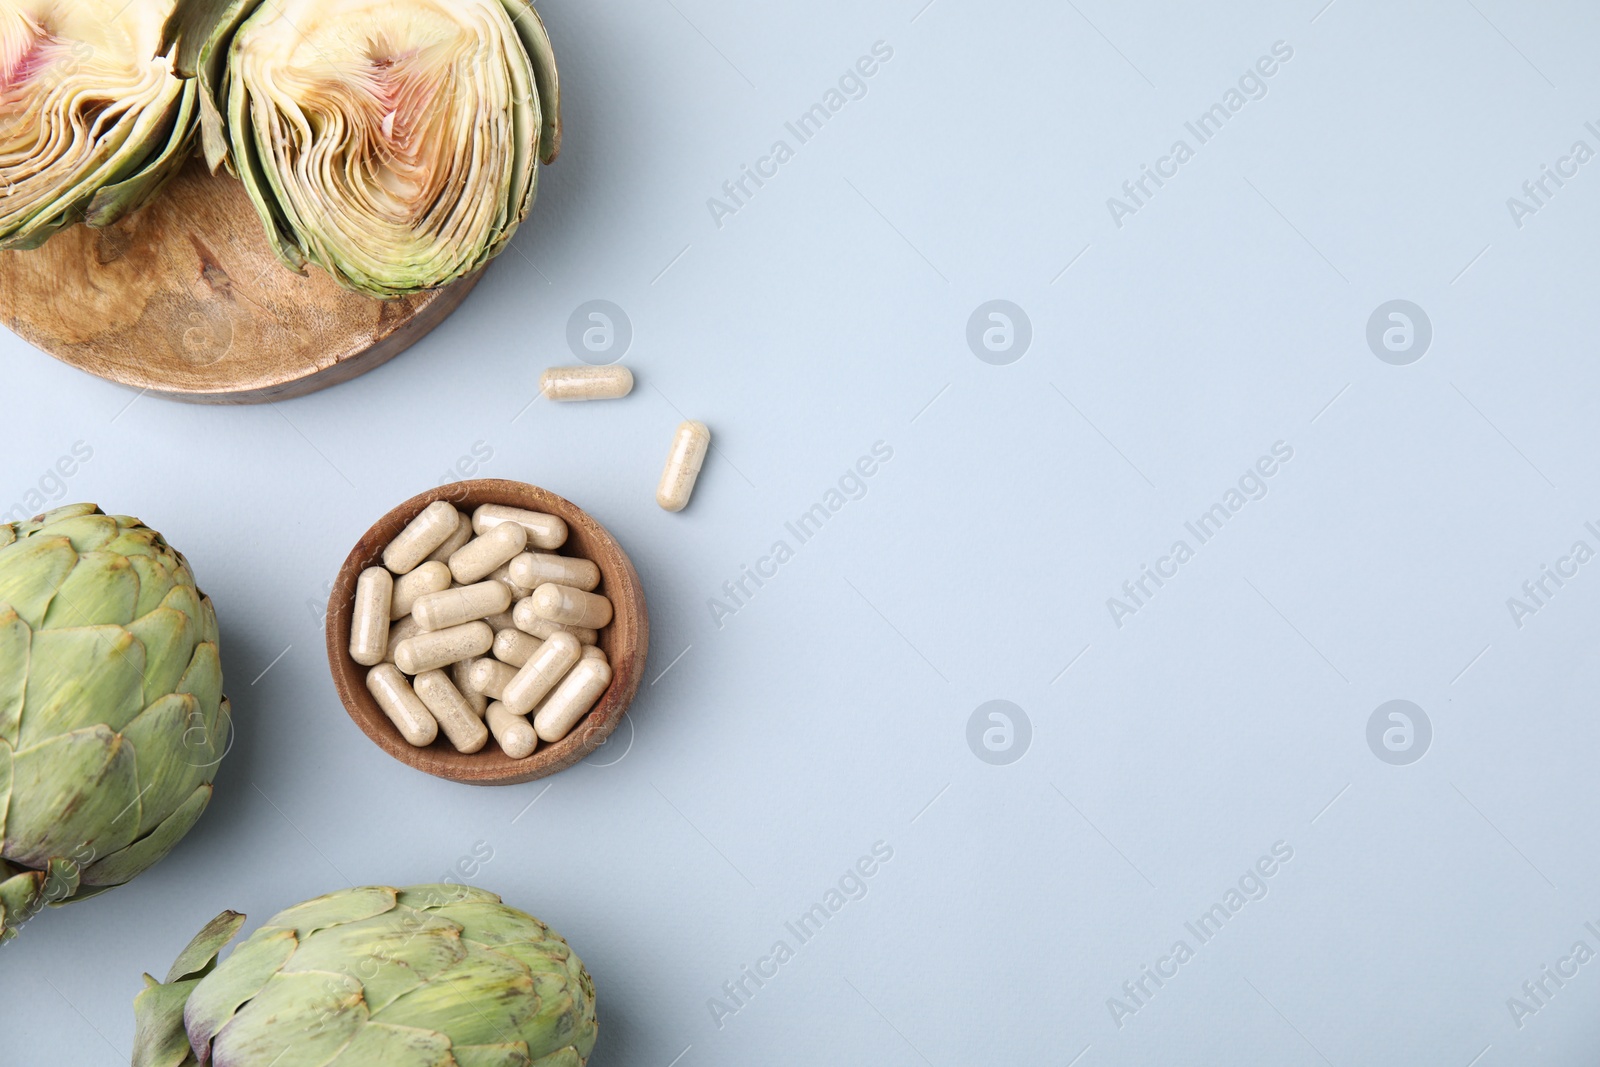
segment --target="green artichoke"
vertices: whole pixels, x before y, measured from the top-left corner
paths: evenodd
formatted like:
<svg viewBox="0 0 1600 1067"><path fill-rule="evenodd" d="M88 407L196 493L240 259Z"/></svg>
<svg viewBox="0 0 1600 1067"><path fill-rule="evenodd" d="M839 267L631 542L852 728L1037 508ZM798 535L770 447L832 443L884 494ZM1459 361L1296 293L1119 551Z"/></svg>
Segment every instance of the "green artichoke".
<svg viewBox="0 0 1600 1067"><path fill-rule="evenodd" d="M0 249L35 248L64 226L83 220L94 226L107 226L146 202L192 153L197 124L198 84L174 73L174 39L168 32L178 0L0 0Z"/></svg>
<svg viewBox="0 0 1600 1067"><path fill-rule="evenodd" d="M349 288L383 299L440 287L481 268L504 249L533 204L539 162L552 163L560 144L559 84L551 42L536 11L522 0L185 0L178 67L199 77L202 139L213 172L224 162L241 178L280 260L294 271L314 263Z"/></svg>
<svg viewBox="0 0 1600 1067"><path fill-rule="evenodd" d="M104 515L92 504L60 508L30 522L0 525L0 941L14 936L20 923L46 904L77 900L129 881L164 857L197 821L211 798L215 768L226 750L231 714L222 693L217 624L211 602L197 588L188 563L155 532L130 517Z"/></svg>
<svg viewBox="0 0 1600 1067"><path fill-rule="evenodd" d="M495 894L460 885L423 885L406 888L366 887L339 891L282 911L242 943L219 965L215 958L244 922L244 916L227 911L208 924L183 952L162 984L146 974L146 989L134 1000L137 1023L132 1067L183 1067L194 1064L238 1067L583 1067L598 1034L593 984L582 963L563 939L538 920L501 902Z"/></svg>

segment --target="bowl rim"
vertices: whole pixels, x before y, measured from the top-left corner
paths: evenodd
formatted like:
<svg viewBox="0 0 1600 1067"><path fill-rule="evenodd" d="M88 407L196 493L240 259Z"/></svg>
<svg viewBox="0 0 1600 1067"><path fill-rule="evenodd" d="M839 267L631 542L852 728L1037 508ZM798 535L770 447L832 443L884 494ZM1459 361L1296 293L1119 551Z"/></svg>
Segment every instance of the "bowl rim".
<svg viewBox="0 0 1600 1067"><path fill-rule="evenodd" d="M329 666L336 690L348 715L373 743L400 762L442 779L477 785L509 785L529 782L571 767L598 749L620 722L638 691L648 655L649 620L642 584L630 558L607 529L579 506L541 487L508 479L473 479L443 485L418 494L388 511L360 537L342 564L329 597L325 628ZM355 663L349 653L355 583L363 569L380 564L381 553L395 534L429 505L442 500L468 512L483 504L501 504L554 514L569 524L569 541L594 542L588 556L601 568L600 590L614 603L614 619L601 633L599 645L606 652L613 671L612 682L583 720L561 742L542 744L531 757L516 761L505 755L492 737L481 752L459 754L442 736L428 748L417 748L406 742L366 688L367 668Z"/></svg>

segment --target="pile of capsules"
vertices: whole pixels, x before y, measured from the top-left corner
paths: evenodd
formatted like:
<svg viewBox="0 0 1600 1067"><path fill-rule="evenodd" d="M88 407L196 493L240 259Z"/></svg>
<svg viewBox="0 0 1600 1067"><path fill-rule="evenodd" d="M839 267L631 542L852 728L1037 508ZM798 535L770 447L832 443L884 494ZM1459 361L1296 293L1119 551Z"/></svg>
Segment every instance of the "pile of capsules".
<svg viewBox="0 0 1600 1067"><path fill-rule="evenodd" d="M612 669L596 641L614 615L610 599L595 592L602 576L594 561L555 553L568 539L567 524L557 516L495 504L483 504L469 515L444 500L429 504L382 552L381 564L362 571L356 586L349 653L356 663L369 668L365 684L408 744L429 747L441 732L461 754L482 751L491 732L506 756L527 759L541 743L559 742L582 720L612 681Z"/></svg>

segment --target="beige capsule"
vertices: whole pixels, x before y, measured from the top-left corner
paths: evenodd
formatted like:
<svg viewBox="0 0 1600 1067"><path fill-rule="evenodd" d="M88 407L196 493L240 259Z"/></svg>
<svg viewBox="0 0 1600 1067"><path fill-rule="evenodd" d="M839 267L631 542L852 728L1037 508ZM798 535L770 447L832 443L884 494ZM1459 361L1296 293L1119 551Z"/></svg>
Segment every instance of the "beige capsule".
<svg viewBox="0 0 1600 1067"><path fill-rule="evenodd" d="M383 552L382 561L386 568L397 576L406 574L422 563L457 531L460 512L446 501L435 501L426 508L393 539Z"/></svg>
<svg viewBox="0 0 1600 1067"><path fill-rule="evenodd" d="M592 628L566 626L544 618L538 614L531 597L518 601L513 610L513 618L516 628L536 638L545 639L558 632L569 632L585 645L594 645L598 639L598 632Z"/></svg>
<svg viewBox="0 0 1600 1067"><path fill-rule="evenodd" d="M527 715L551 691L580 658L582 649L576 638L566 633L557 633L547 640L540 649L516 674L505 687L501 700L512 714Z"/></svg>
<svg viewBox="0 0 1600 1067"><path fill-rule="evenodd" d="M366 677L367 688L386 715L407 742L416 747L427 747L437 738L438 723L414 691L410 683L392 663L382 663L369 670Z"/></svg>
<svg viewBox="0 0 1600 1067"><path fill-rule="evenodd" d="M503 584L511 593L513 600L522 599L529 595L534 587L532 586L525 587L516 582L511 574L511 565L509 563L495 570L487 579Z"/></svg>
<svg viewBox="0 0 1600 1067"><path fill-rule="evenodd" d="M360 665L371 667L383 662L388 649L389 639L391 604L395 582L390 572L381 567L370 567L360 573L355 590L349 651L352 659Z"/></svg>
<svg viewBox="0 0 1600 1067"><path fill-rule="evenodd" d="M676 512L683 510L689 502L710 446L711 433L704 423L691 420L681 423L675 433L656 496L658 505L665 510Z"/></svg>
<svg viewBox="0 0 1600 1067"><path fill-rule="evenodd" d="M609 664L608 658L603 650L596 645L592 645L583 647L581 659L595 659Z"/></svg>
<svg viewBox="0 0 1600 1067"><path fill-rule="evenodd" d="M515 629L514 613L509 610L486 617L484 621L488 622L497 634L508 629Z"/></svg>
<svg viewBox="0 0 1600 1067"><path fill-rule="evenodd" d="M525 552L512 560L508 566L509 579L523 589L522 596L526 596L542 584L553 583L585 591L592 591L599 585L601 578L599 567L591 560L553 554Z"/></svg>
<svg viewBox="0 0 1600 1067"><path fill-rule="evenodd" d="M473 529L481 536L494 527L510 521L522 526L526 531L528 544L543 550L550 551L562 547L568 536L568 525L558 516L496 504L483 504L473 512Z"/></svg>
<svg viewBox="0 0 1600 1067"><path fill-rule="evenodd" d="M413 684L416 694L436 720L450 743L461 753L468 754L480 751L487 741L490 732L463 695L442 670L430 670L418 676Z"/></svg>
<svg viewBox="0 0 1600 1067"><path fill-rule="evenodd" d="M395 662L399 669L413 676L487 653L492 646L493 632L486 622L476 621L441 630L421 633L402 642L395 650Z"/></svg>
<svg viewBox="0 0 1600 1067"><path fill-rule="evenodd" d="M480 659L472 658L455 663L449 667L450 676L457 688L467 700L475 714L481 717L485 714L490 701L487 695L471 687L471 669Z"/></svg>
<svg viewBox="0 0 1600 1067"><path fill-rule="evenodd" d="M514 628L497 630L491 651L493 656L503 662L517 668L524 666L529 659L536 654L543 643L540 639L525 633Z"/></svg>
<svg viewBox="0 0 1600 1067"><path fill-rule="evenodd" d="M384 662L395 663L395 650L400 644L423 631L416 619L411 614L391 623L389 634L388 647L384 658Z"/></svg>
<svg viewBox="0 0 1600 1067"><path fill-rule="evenodd" d="M562 625L598 629L607 625L613 618L612 603L605 596L547 582L538 587L529 598L538 616Z"/></svg>
<svg viewBox="0 0 1600 1067"><path fill-rule="evenodd" d="M511 605L511 593L504 584L490 580L471 585L430 593L417 600L412 612L426 631L434 631L481 619L506 611Z"/></svg>
<svg viewBox="0 0 1600 1067"><path fill-rule="evenodd" d="M525 549L527 541L527 531L517 523L502 523L469 542L450 557L449 567L456 581L464 585L480 582Z"/></svg>
<svg viewBox="0 0 1600 1067"><path fill-rule="evenodd" d="M634 379L630 370L622 366L570 366L548 368L541 377L541 390L545 397L553 401L581 401L622 398L630 394L634 386Z"/></svg>
<svg viewBox="0 0 1600 1067"><path fill-rule="evenodd" d="M422 564L415 569L395 580L390 610L390 619L398 619L412 613L414 605L419 597L449 589L452 577L447 565L436 561L430 561Z"/></svg>
<svg viewBox="0 0 1600 1067"><path fill-rule="evenodd" d="M471 688L497 701L502 699L506 685L517 675L518 668L496 659L484 657L474 661L469 671L469 684Z"/></svg>
<svg viewBox="0 0 1600 1067"><path fill-rule="evenodd" d="M612 681L612 669L603 660L590 658L580 661L545 700L534 716L533 722L535 730L541 740L552 743L562 740L590 710Z"/></svg>
<svg viewBox="0 0 1600 1067"><path fill-rule="evenodd" d="M489 705L485 718L488 726L505 754L512 759L525 759L534 752L538 744L537 733L525 717L512 714L498 701Z"/></svg>
<svg viewBox="0 0 1600 1067"><path fill-rule="evenodd" d="M470 514L457 510L459 521L454 533L428 557L428 562L439 562L447 564L450 557L474 536Z"/></svg>

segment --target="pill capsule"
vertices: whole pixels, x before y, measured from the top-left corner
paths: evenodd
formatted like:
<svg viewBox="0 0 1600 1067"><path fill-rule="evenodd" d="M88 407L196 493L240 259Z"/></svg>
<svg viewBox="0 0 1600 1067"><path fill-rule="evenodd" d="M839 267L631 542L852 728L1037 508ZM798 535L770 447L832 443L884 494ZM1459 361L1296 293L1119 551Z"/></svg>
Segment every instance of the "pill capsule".
<svg viewBox="0 0 1600 1067"><path fill-rule="evenodd" d="M586 659L579 662L545 700L536 713L533 722L535 730L541 740L554 743L565 737L590 710L612 681L612 671L606 663L598 659Z"/></svg>
<svg viewBox="0 0 1600 1067"><path fill-rule="evenodd" d="M517 673L517 668L493 658L484 657L474 661L469 672L469 685L474 689L497 701L503 697L505 687Z"/></svg>
<svg viewBox="0 0 1600 1067"><path fill-rule="evenodd" d="M382 555L383 564L395 575L407 574L423 562L456 531L459 523L459 511L446 501L436 501L428 506L391 541Z"/></svg>
<svg viewBox="0 0 1600 1067"><path fill-rule="evenodd" d="M485 504L478 507L473 514L474 530L481 536L495 526L503 523L514 522L522 526L526 531L528 544L540 549L548 551L561 547L566 541L568 534L567 524L557 516L503 505Z"/></svg>
<svg viewBox="0 0 1600 1067"><path fill-rule="evenodd" d="M489 575L487 580L498 582L504 585L511 593L513 601L530 595L533 587L523 587L514 580L510 571L510 564L505 564Z"/></svg>
<svg viewBox="0 0 1600 1067"><path fill-rule="evenodd" d="M504 584L491 580L472 585L430 593L417 599L412 612L426 631L438 630L485 618L505 611L511 606L511 593Z"/></svg>
<svg viewBox="0 0 1600 1067"><path fill-rule="evenodd" d="M539 616L562 625L599 629L611 621L613 613L611 602L605 596L551 583L547 583L538 587L529 598Z"/></svg>
<svg viewBox="0 0 1600 1067"><path fill-rule="evenodd" d="M685 421L677 428L658 488L656 499L659 506L673 512L682 511L688 504L710 446L710 431L702 421Z"/></svg>
<svg viewBox="0 0 1600 1067"><path fill-rule="evenodd" d="M553 401L580 401L621 398L630 394L634 385L633 375L627 367L613 366L581 366L553 367L546 370L540 380L541 390L545 397Z"/></svg>
<svg viewBox="0 0 1600 1067"><path fill-rule="evenodd" d="M487 695L471 687L471 669L479 660L474 657L457 662L449 667L450 676L457 688L467 700L474 713L481 717L485 714L490 701Z"/></svg>
<svg viewBox="0 0 1600 1067"><path fill-rule="evenodd" d="M410 683L393 664L383 663L370 669L366 678L367 688L386 715L407 742L416 747L427 747L437 738L438 724L421 700L417 696Z"/></svg>
<svg viewBox="0 0 1600 1067"><path fill-rule="evenodd" d="M371 567L360 573L355 590L349 654L359 664L370 667L383 662L388 648L390 623L390 606L394 589L394 577L382 567Z"/></svg>
<svg viewBox="0 0 1600 1067"><path fill-rule="evenodd" d="M450 557L474 536L470 514L457 511L459 521L454 533L428 557L428 561L447 563Z"/></svg>
<svg viewBox="0 0 1600 1067"><path fill-rule="evenodd" d="M442 670L430 670L417 677L414 684L415 693L436 720L441 730L458 752L468 754L480 751L487 742L489 731L462 694Z"/></svg>
<svg viewBox="0 0 1600 1067"><path fill-rule="evenodd" d="M489 624L489 628L497 634L502 630L514 630L518 627L516 617L508 611L501 611L494 614L484 616L483 621Z"/></svg>
<svg viewBox="0 0 1600 1067"><path fill-rule="evenodd" d="M485 622L476 621L441 630L420 633L401 643L395 650L395 664L404 672L413 676L489 652L493 641L493 631Z"/></svg>
<svg viewBox="0 0 1600 1067"><path fill-rule="evenodd" d="M514 667L522 667L542 647L542 641L515 628L497 630L491 651L495 658Z"/></svg>
<svg viewBox="0 0 1600 1067"><path fill-rule="evenodd" d="M508 522L497 525L465 545L450 557L449 567L456 581L464 585L474 584L485 579L498 568L523 551L527 542L527 532L521 525Z"/></svg>
<svg viewBox="0 0 1600 1067"><path fill-rule="evenodd" d="M418 598L428 594L450 589L452 577L447 565L439 562L431 561L422 564L415 569L395 580L390 610L391 619L396 620L412 613L414 605Z"/></svg>
<svg viewBox="0 0 1600 1067"><path fill-rule="evenodd" d="M408 615L390 624L388 646L383 662L394 663L396 648L406 640L422 632L420 625L413 616Z"/></svg>
<svg viewBox="0 0 1600 1067"><path fill-rule="evenodd" d="M537 747L538 738L534 728L525 717L512 714L498 700L490 705L486 714L486 723L505 754L512 759L523 759L532 754Z"/></svg>
<svg viewBox="0 0 1600 1067"><path fill-rule="evenodd" d="M505 686L501 700L512 714L526 715L549 693L581 657L581 646L571 634L557 633L547 640L537 653L527 662Z"/></svg>
<svg viewBox="0 0 1600 1067"><path fill-rule="evenodd" d="M585 591L593 591L599 584L601 576L599 567L591 560L553 554L525 552L512 560L508 566L509 579L524 590L521 596L526 596L543 583L554 583Z"/></svg>
<svg viewBox="0 0 1600 1067"><path fill-rule="evenodd" d="M513 610L514 626L523 632L540 639L547 639L555 633L565 631L573 634L583 645L594 645L598 639L597 631L590 628L566 626L544 618L536 611L531 596L517 603Z"/></svg>
<svg viewBox="0 0 1600 1067"><path fill-rule="evenodd" d="M609 667L609 662L605 652L596 645L591 645L583 647L582 652L581 659L595 659L608 664Z"/></svg>

